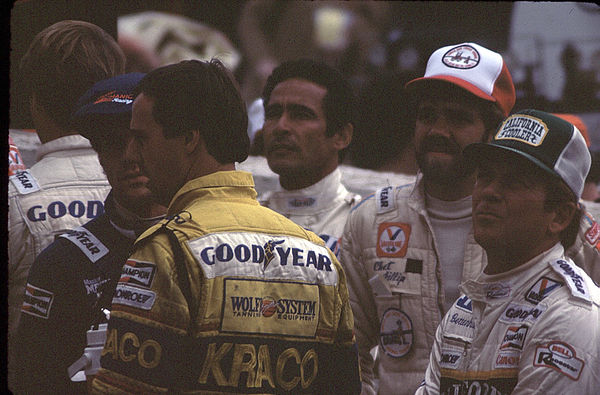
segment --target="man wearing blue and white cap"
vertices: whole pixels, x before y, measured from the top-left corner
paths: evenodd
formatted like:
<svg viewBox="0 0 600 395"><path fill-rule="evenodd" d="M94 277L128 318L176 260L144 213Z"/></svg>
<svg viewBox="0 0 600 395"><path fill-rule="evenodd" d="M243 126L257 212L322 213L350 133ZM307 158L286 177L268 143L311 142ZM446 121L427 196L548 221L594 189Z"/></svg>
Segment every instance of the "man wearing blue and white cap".
<svg viewBox="0 0 600 395"><path fill-rule="evenodd" d="M464 154L479 170L473 192L473 223L475 240L487 251L487 266L476 279L467 281L460 286L462 294L448 312L437 330L424 383L417 393L441 393L466 394L485 387L489 393L596 393L600 385L600 289L583 270L565 255L565 249L572 245L577 235L581 213L578 204L591 161L584 138L574 125L552 115L538 110L523 110L509 117L501 126L490 143L478 143L467 146Z"/></svg>
<svg viewBox="0 0 600 395"><path fill-rule="evenodd" d="M21 310L22 316L16 335L16 362L9 367L16 372L14 393L85 393L85 374L71 378L79 369L67 369L83 355L86 344L86 330L107 320L104 309L109 307L116 285L135 239L145 230L164 216L166 208L156 203L151 192L146 186L148 179L141 171L138 163L126 155L125 148L131 137L129 127L133 102L133 90L144 75L139 72L117 76L97 83L80 98L71 119L71 128L89 139L97 154L101 165L112 188L104 203L104 214L61 235L36 258L30 271ZM152 275L152 269L141 266L131 269L132 276L141 278Z"/></svg>

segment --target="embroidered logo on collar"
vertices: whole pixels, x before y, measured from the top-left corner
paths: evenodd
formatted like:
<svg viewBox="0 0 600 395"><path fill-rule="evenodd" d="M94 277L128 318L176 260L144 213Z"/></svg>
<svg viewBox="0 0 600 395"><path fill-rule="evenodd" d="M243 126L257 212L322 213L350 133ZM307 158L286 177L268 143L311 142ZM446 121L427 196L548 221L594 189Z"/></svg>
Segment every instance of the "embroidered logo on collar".
<svg viewBox="0 0 600 395"><path fill-rule="evenodd" d="M11 181L15 187L21 195L35 192L41 189L34 176L31 174L29 170L23 170L16 173L16 174L9 177Z"/></svg>
<svg viewBox="0 0 600 395"><path fill-rule="evenodd" d="M93 234L84 227L79 227L60 235L59 237L66 238L77 246L87 257L92 262L96 262L110 252L108 248Z"/></svg>
<svg viewBox="0 0 600 395"><path fill-rule="evenodd" d="M581 299L591 302L592 300L586 283L584 278L585 274L582 269L562 259L550 263L554 270L564 278L573 295Z"/></svg>
<svg viewBox="0 0 600 395"><path fill-rule="evenodd" d="M376 253L378 257L404 257L407 251L411 228L409 224L399 223L390 223L387 222L379 224L378 231Z"/></svg>
<svg viewBox="0 0 600 395"><path fill-rule="evenodd" d="M526 300L534 304L538 304L553 291L559 288L563 285L562 283L551 279L547 277L542 277L530 288L525 297Z"/></svg>
<svg viewBox="0 0 600 395"><path fill-rule="evenodd" d="M493 299L497 299L506 297L510 296L511 288L510 284L504 283L491 283L484 286L485 293L487 298Z"/></svg>
<svg viewBox="0 0 600 395"><path fill-rule="evenodd" d="M385 213L391 211L395 209L395 202L392 195L393 187L389 186L377 190L375 195L376 199L377 213L380 214Z"/></svg>
<svg viewBox="0 0 600 395"><path fill-rule="evenodd" d="M291 208L312 207L315 203L316 202L316 198L312 197L296 197L288 199L288 207Z"/></svg>

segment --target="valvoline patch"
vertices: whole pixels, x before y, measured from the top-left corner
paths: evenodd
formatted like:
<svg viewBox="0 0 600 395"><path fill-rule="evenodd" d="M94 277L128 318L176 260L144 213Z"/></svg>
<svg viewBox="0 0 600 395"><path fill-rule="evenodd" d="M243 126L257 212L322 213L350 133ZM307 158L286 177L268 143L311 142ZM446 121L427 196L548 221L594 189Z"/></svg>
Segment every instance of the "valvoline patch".
<svg viewBox="0 0 600 395"><path fill-rule="evenodd" d="M376 253L378 257L404 257L407 251L411 228L409 224L393 222L394 223L384 222L379 225L378 229Z"/></svg>

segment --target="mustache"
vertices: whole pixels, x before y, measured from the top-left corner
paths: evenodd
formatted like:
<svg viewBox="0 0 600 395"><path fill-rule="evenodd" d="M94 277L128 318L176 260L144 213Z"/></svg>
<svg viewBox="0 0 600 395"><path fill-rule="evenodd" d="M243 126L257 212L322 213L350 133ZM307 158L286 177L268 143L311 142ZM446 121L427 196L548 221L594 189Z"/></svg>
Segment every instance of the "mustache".
<svg viewBox="0 0 600 395"><path fill-rule="evenodd" d="M419 152L423 153L432 151L437 152L445 152L451 154L460 154L462 151L461 147L453 140L443 136L436 135L428 136L422 141Z"/></svg>
<svg viewBox="0 0 600 395"><path fill-rule="evenodd" d="M285 149L294 151L298 151L298 147L293 143L288 140L280 139L269 142L266 148L267 152L271 152L278 149Z"/></svg>

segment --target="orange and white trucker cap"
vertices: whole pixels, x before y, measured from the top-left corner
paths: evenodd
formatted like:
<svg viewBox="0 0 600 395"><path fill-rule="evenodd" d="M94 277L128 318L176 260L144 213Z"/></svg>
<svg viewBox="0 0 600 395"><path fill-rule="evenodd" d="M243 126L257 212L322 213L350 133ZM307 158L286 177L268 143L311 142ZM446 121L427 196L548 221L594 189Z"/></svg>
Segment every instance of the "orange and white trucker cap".
<svg viewBox="0 0 600 395"><path fill-rule="evenodd" d="M433 52L428 61L424 76L410 81L406 84L406 88L410 93L428 87L431 81L444 81L457 86L484 100L495 102L507 117L515 103L516 98L514 85L507 67L501 55L475 43L463 43L444 47Z"/></svg>

